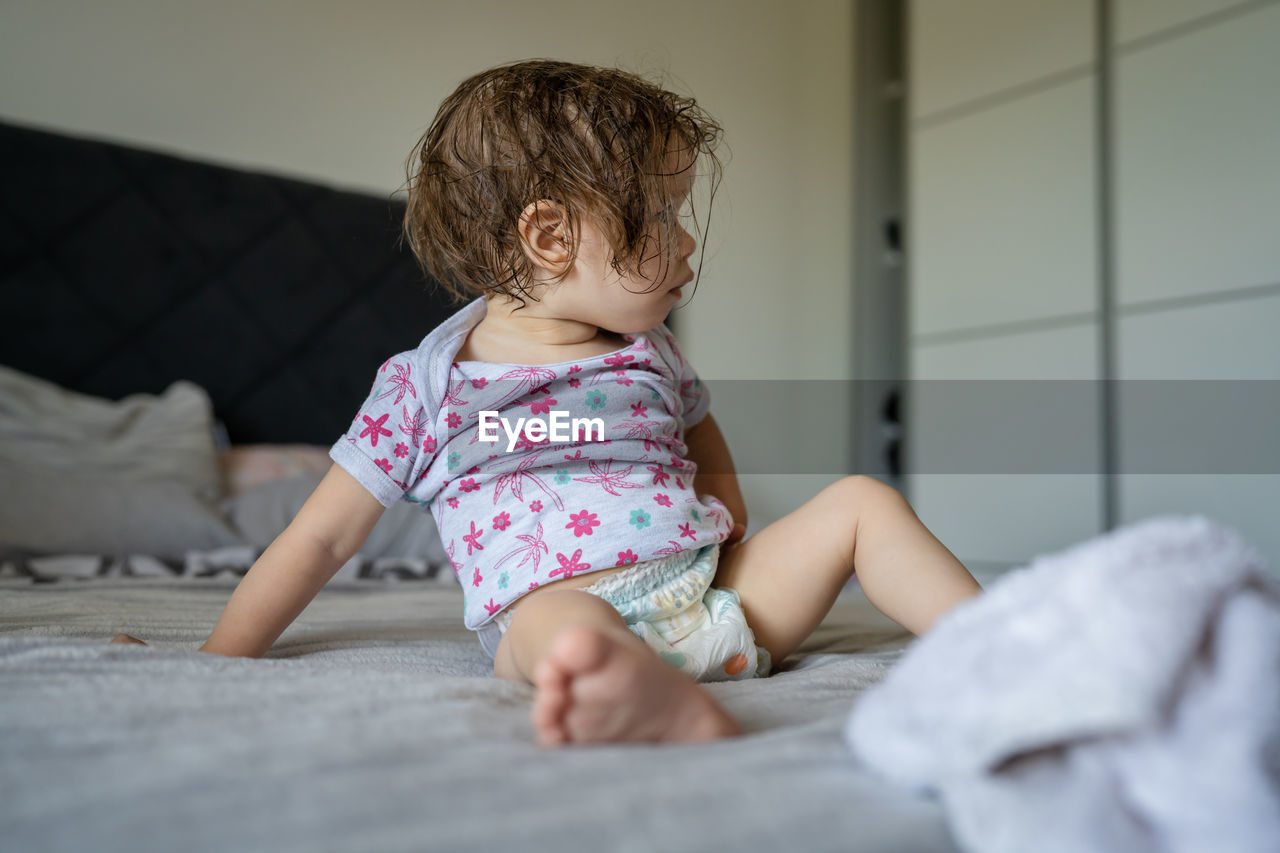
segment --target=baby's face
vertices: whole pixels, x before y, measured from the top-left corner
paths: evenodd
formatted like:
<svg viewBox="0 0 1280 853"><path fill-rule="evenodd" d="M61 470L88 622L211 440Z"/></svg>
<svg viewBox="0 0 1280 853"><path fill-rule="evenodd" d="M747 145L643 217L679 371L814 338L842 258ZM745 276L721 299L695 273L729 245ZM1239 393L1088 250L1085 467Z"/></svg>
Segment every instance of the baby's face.
<svg viewBox="0 0 1280 853"><path fill-rule="evenodd" d="M689 262L697 246L696 240L685 227L681 214L692 188L693 170L688 169L673 177L670 192L662 208L654 213L654 220L642 258L636 268L619 271L612 262L616 253L595 223L584 217L579 226L577 258L569 275L560 283L551 287L544 298L548 307L553 307L559 315L620 334L633 334L653 329L663 321L683 296L683 288L695 278Z"/></svg>
<svg viewBox="0 0 1280 853"><path fill-rule="evenodd" d="M583 221L581 226L578 256L573 274L547 296L556 298L563 308L571 310L577 319L620 334L632 334L650 330L661 324L683 296L682 288L695 278L688 261L696 247L696 241L684 228L676 223L674 245L666 233L653 234L652 251L647 252L638 269L619 272L612 264L614 250L593 223Z"/></svg>

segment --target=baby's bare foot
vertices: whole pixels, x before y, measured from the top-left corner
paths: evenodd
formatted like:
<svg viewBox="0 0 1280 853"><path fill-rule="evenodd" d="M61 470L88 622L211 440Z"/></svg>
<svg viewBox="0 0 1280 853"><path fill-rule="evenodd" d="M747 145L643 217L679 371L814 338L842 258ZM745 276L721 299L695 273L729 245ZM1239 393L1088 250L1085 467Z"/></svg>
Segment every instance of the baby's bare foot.
<svg viewBox="0 0 1280 853"><path fill-rule="evenodd" d="M740 734L738 724L686 675L671 667L639 643L631 643L595 628L568 628L556 638L546 659L540 665L533 684L537 691L532 716L535 730L542 745L556 745L572 742L671 741L708 740Z"/></svg>

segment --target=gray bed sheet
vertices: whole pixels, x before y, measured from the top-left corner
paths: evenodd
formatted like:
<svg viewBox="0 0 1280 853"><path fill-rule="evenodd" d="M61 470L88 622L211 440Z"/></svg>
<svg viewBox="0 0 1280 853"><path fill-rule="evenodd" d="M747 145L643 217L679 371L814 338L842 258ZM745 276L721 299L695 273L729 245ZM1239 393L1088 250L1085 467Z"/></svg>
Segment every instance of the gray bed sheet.
<svg viewBox="0 0 1280 853"><path fill-rule="evenodd" d="M93 578L52 583L0 582L0 847L8 851L423 850L726 850L954 851L939 803L896 789L857 766L845 746L841 727L860 692L883 677L909 638L874 610L856 588L847 591L813 637L769 679L707 686L747 730L742 738L698 745L638 745L544 749L535 746L528 718L532 688L496 678L473 635L461 626L462 596L449 582L364 582L326 587L263 660L229 659L196 653L233 588L234 579ZM148 639L149 647L106 644L120 630Z"/></svg>

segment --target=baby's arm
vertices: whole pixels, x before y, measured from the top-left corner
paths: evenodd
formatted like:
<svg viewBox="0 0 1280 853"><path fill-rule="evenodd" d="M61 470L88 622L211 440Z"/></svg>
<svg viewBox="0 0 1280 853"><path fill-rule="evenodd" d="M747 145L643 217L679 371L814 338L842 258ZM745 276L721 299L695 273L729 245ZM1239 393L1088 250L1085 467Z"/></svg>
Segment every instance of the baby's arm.
<svg viewBox="0 0 1280 853"><path fill-rule="evenodd" d="M688 448L687 458L697 465L694 487L698 495L711 494L723 503L732 515L735 525L729 541L735 541L745 535L747 520L747 511L727 444L712 416L708 413L701 421L686 430L685 441Z"/></svg>
<svg viewBox="0 0 1280 853"><path fill-rule="evenodd" d="M363 545L385 508L348 473L335 464L303 506L296 517L257 560L235 590L201 651L230 656L261 657L328 581Z"/></svg>

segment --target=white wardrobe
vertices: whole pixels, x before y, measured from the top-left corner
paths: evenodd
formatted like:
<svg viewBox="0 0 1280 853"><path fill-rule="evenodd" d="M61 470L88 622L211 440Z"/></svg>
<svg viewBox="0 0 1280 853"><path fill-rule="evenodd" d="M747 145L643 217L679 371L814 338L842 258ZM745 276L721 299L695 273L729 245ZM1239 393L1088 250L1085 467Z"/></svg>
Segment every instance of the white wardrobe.
<svg viewBox="0 0 1280 853"><path fill-rule="evenodd" d="M1162 513L1204 513L1236 528L1280 565L1280 0L911 0L906 25L907 259L907 490L920 516L964 561L1015 565L1119 525Z"/></svg>

